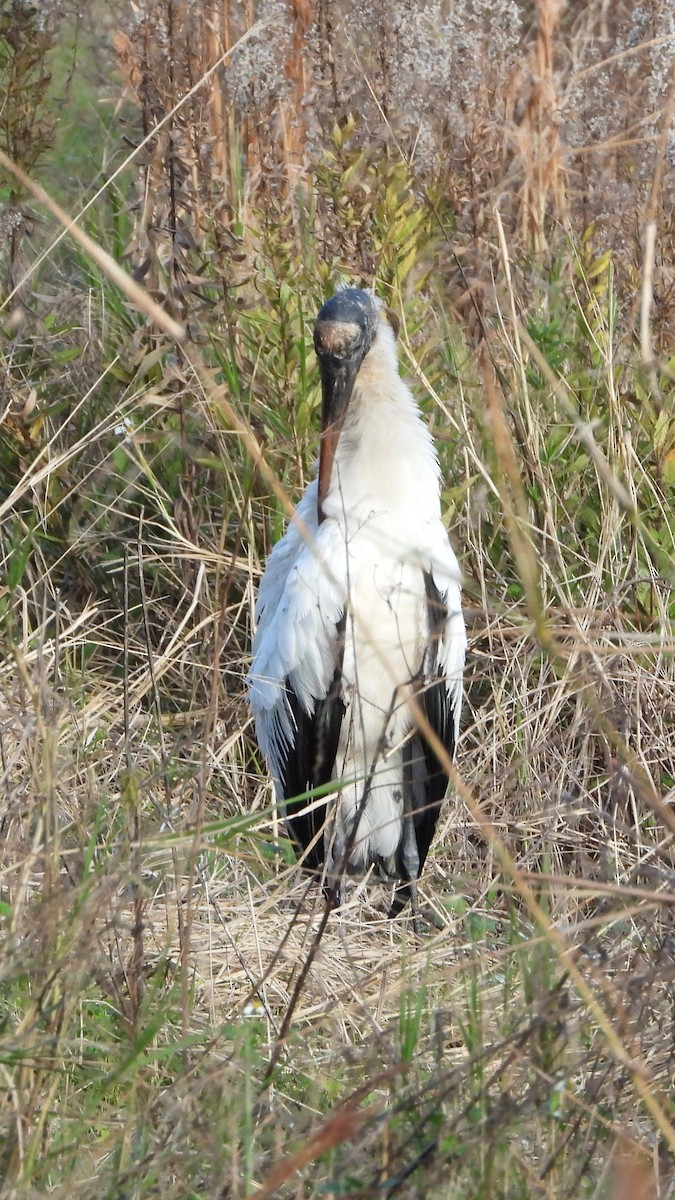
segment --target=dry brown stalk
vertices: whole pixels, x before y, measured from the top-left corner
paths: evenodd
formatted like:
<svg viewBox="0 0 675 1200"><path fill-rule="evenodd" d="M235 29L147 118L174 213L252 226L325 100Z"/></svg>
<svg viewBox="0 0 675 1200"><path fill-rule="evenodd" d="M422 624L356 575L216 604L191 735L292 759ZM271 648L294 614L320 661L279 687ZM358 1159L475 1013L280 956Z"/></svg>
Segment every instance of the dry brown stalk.
<svg viewBox="0 0 675 1200"><path fill-rule="evenodd" d="M290 98L282 104L280 116L287 178L290 196L294 196L297 186L307 183L308 163L306 153L306 120L304 112L307 90L305 59L305 48L307 36L314 17L312 0L290 0L292 35L286 65L286 70L291 86Z"/></svg>
<svg viewBox="0 0 675 1200"><path fill-rule="evenodd" d="M523 98L524 116L513 134L525 173L520 199L521 219L521 236L525 244L531 243L537 252L542 252L547 248L546 220L561 220L566 216L568 206L563 152L559 132L559 101L555 67L557 30L564 7L564 0L536 0L537 30L527 78L527 95Z"/></svg>
<svg viewBox="0 0 675 1200"><path fill-rule="evenodd" d="M245 1200L266 1200L276 1192L279 1187L304 1167L315 1161L323 1153L353 1139L357 1134L370 1114L344 1109L333 1115L311 1136L303 1147L294 1154L283 1159L277 1164L254 1192L249 1193Z"/></svg>

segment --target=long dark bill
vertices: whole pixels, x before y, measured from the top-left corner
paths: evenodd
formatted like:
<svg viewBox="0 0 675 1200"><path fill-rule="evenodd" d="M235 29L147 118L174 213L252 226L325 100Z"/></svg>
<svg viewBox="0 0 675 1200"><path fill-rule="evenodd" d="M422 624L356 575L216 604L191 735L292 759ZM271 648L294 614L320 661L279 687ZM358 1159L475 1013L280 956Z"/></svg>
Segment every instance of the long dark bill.
<svg viewBox="0 0 675 1200"><path fill-rule="evenodd" d="M324 518L323 505L329 490L334 460L344 420L350 401L359 364L358 359L338 360L328 355L320 357L320 364L322 380L322 427L319 466L318 507L318 519L320 524Z"/></svg>

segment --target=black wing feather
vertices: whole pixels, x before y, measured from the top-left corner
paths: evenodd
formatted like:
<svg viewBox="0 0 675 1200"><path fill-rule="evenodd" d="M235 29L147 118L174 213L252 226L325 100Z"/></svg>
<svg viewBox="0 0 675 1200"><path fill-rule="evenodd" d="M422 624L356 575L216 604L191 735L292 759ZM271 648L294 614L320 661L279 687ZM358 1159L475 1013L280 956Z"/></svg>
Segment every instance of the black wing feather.
<svg viewBox="0 0 675 1200"><path fill-rule="evenodd" d="M314 711L311 715L307 713L287 679L286 692L295 725L295 738L281 765L281 782L285 803L287 826L299 857L304 855L303 866L309 870L321 869L325 859L322 829L325 822L325 807L314 808L310 813L302 813L307 806L307 800L294 801L293 798L330 782L333 777L339 737L345 710L341 695L346 613L337 622L335 650L336 666L332 681L325 697L317 700Z"/></svg>
<svg viewBox="0 0 675 1200"><path fill-rule="evenodd" d="M440 644L448 619L448 610L430 572L424 572L427 602L429 641L423 667L424 679L423 688L418 698L429 724L452 759L455 753L455 718L444 675L440 670L439 659ZM449 778L426 739L416 733L413 739L413 778L414 821L421 871L433 838L442 802L446 794ZM420 749L423 753L425 772L414 771L414 760L420 758ZM418 778L421 786L416 786Z"/></svg>

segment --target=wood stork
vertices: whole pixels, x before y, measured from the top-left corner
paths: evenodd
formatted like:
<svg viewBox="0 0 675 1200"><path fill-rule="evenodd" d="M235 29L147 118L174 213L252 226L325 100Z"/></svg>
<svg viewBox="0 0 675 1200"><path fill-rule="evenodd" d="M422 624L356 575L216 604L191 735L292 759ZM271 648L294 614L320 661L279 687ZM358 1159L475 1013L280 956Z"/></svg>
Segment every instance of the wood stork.
<svg viewBox="0 0 675 1200"><path fill-rule="evenodd" d="M305 868L321 875L326 890L344 901L344 871L366 872L373 865L383 878L396 882L390 917L411 900L416 927L419 913L417 882L431 842L449 779L419 728L408 700L411 694L450 756L454 754L458 736L466 637L461 608L458 564L441 520L439 467L432 438L410 391L399 375L394 331L380 302L368 292L350 286L338 291L319 311L313 336L322 379L322 425L318 477L309 485L284 536L272 550L259 588L252 665L247 680L257 739L267 761L295 848ZM332 795L308 801L306 793L336 780Z"/></svg>

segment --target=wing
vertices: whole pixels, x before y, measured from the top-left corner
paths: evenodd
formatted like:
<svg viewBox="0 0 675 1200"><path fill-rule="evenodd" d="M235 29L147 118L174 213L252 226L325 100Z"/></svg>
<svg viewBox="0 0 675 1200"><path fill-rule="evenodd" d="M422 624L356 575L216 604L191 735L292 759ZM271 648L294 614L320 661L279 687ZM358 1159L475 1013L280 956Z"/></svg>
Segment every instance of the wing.
<svg viewBox="0 0 675 1200"><path fill-rule="evenodd" d="M257 613L258 625L253 647L253 662L248 676L249 698L255 721L256 737L268 763L280 801L284 804L291 835L299 851L306 852L305 866L317 868L323 860L323 840L318 835L324 821L324 811L320 806L307 814L307 800L293 804L293 797L331 781L344 709L341 697L341 672L344 632L346 553L344 541L332 522L317 526L317 481L311 484L296 511L305 529L294 521L271 553L259 590Z"/></svg>
<svg viewBox="0 0 675 1200"><path fill-rule="evenodd" d="M303 865L309 869L318 869L324 862L324 844L321 832L325 819L325 809L321 807L306 811L308 801L302 800L295 802L292 798L331 782L333 776L338 744L345 708L342 698L342 681L341 672L344 643L345 615L337 623L335 645L336 665L333 677L325 697L318 699L311 714L306 711L290 685L286 680L286 698L290 707L295 727L293 743L281 747L280 776L280 791L284 798L288 828L299 854L304 855Z"/></svg>
<svg viewBox="0 0 675 1200"><path fill-rule="evenodd" d="M268 558L265 570L259 586L255 611L256 631L253 643L253 653L255 658L269 624L273 619L283 595L289 573L303 547L317 536L318 481L315 479L310 483L295 510L296 520L290 521L284 535L274 546Z"/></svg>
<svg viewBox="0 0 675 1200"><path fill-rule="evenodd" d="M466 635L461 606L459 571L454 554L445 536L442 558L433 555L431 569L424 572L427 617L426 646L423 663L423 676L419 700L430 726L452 759L456 750L460 723L463 673L466 645ZM421 870L429 850L448 783L448 774L428 742L420 734L412 738L411 759L412 783L415 829Z"/></svg>

